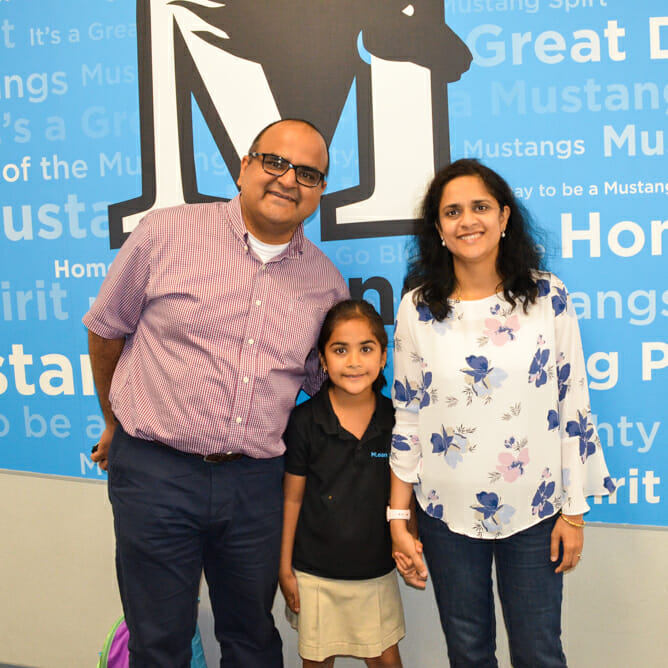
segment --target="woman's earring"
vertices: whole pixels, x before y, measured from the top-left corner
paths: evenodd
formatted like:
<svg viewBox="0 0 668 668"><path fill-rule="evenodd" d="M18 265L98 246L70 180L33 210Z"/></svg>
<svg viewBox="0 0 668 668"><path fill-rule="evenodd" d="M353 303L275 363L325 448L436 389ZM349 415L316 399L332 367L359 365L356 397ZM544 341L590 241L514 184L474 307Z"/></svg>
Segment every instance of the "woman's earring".
<svg viewBox="0 0 668 668"><path fill-rule="evenodd" d="M505 230L504 230L501 235L501 238L505 238L506 237L506 233Z"/></svg>
<svg viewBox="0 0 668 668"><path fill-rule="evenodd" d="M442 238L441 240L441 244L444 248L446 245L446 244L444 240Z"/></svg>

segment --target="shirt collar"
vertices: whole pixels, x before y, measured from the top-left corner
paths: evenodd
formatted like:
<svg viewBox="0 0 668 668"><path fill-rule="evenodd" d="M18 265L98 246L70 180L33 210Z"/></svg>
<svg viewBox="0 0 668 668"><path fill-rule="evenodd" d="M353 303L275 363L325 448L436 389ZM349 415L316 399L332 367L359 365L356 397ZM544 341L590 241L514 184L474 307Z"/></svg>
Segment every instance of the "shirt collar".
<svg viewBox="0 0 668 668"><path fill-rule="evenodd" d="M355 438L340 427L338 420L332 406L328 390L330 381L326 381L316 395L312 398L314 422L320 426L324 432L330 435ZM366 433L369 438L376 436L383 430L390 431L394 424L394 413L391 402L378 393L375 410Z"/></svg>
<svg viewBox="0 0 668 668"><path fill-rule="evenodd" d="M230 225L235 235L244 245L248 244L248 232L242 217L240 201L241 195L239 194L229 201ZM286 254L291 257L295 257L302 254L305 240L303 222L300 222L294 232L290 242L286 250L281 255Z"/></svg>

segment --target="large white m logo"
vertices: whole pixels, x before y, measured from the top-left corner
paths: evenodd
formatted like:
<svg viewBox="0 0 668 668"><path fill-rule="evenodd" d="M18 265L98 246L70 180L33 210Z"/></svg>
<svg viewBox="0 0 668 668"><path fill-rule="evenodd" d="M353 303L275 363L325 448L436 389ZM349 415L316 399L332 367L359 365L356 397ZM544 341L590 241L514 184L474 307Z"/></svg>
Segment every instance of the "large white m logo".
<svg viewBox="0 0 668 668"><path fill-rule="evenodd" d="M443 0L419 0L408 5L406 0L201 0L137 0L137 11L142 172L142 194L138 198L110 205L110 246L118 248L146 212L161 207L213 199L198 191L193 145L192 106L194 99L230 172L235 176L255 134L264 126L283 117L305 118L318 126L330 143L352 86L356 86L359 186L324 195L321 206L321 235L323 240L399 235L410 232L416 204L437 167L450 161L446 82L457 80L470 64L471 56L464 43L445 25Z"/></svg>

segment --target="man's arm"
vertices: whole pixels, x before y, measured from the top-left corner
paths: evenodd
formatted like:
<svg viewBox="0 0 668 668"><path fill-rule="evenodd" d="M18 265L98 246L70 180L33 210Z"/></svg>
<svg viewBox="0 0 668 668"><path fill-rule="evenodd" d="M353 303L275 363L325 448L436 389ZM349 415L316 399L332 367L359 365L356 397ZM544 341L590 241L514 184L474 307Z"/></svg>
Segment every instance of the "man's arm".
<svg viewBox="0 0 668 668"><path fill-rule="evenodd" d="M109 393L114 372L125 343L125 338L107 339L101 337L89 330L88 335L89 354L94 381L106 426L100 438L96 451L92 453L91 459L99 464L100 468L106 471L109 448L117 422L110 407Z"/></svg>

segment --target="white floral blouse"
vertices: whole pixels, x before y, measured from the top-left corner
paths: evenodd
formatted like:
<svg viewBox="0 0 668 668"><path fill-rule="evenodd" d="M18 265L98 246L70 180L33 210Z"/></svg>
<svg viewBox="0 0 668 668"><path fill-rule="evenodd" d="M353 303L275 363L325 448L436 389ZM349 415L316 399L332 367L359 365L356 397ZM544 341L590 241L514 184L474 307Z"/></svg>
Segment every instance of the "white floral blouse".
<svg viewBox="0 0 668 668"><path fill-rule="evenodd" d="M587 495L606 495L614 489L591 416L584 358L576 315L564 284L551 273L537 273L539 298L526 315L519 303L514 310L501 294L474 301L452 302L453 310L442 323L434 319L426 304L413 304L414 290L404 295L399 308L395 330L393 402L397 413L390 461L393 472L403 481L414 483L417 500L426 513L447 523L450 530L476 538L503 538L525 529L562 510L569 515L588 511Z"/></svg>

